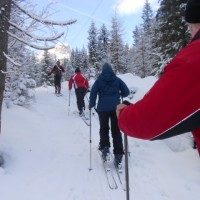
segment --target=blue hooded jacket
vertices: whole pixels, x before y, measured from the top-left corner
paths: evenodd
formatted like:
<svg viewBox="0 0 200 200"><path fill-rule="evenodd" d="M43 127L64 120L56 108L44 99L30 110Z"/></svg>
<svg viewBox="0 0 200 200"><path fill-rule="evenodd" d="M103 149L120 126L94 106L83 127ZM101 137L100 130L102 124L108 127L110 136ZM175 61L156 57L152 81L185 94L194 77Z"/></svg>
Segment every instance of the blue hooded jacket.
<svg viewBox="0 0 200 200"><path fill-rule="evenodd" d="M106 63L105 63L102 68L102 72L93 85L91 89L89 106L90 108L95 107L96 103L97 96L98 94L98 98L97 111L111 111L115 110L117 105L120 104L120 96L125 97L129 96L129 90L125 83L119 78L115 75L110 64Z"/></svg>

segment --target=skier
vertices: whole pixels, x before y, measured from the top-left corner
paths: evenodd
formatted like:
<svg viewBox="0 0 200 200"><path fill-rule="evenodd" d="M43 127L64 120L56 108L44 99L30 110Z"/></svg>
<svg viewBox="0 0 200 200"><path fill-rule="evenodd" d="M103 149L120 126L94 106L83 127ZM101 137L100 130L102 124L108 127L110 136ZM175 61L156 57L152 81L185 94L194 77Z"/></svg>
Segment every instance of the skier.
<svg viewBox="0 0 200 200"><path fill-rule="evenodd" d="M129 95L129 90L125 83L119 78L115 75L110 64L105 63L102 68L102 72L93 85L91 89L90 97L89 110L96 105L97 94L98 96L97 113L98 113L100 125L100 132L99 130L100 136L99 149L102 153L102 156L105 162L109 154L110 143L109 138L109 119L111 122L111 130L113 141L113 147L114 147L113 151L115 158L115 165L117 166L122 163L122 158L124 153L123 149L122 136L117 124L116 107L120 102L120 96L125 97Z"/></svg>
<svg viewBox="0 0 200 200"><path fill-rule="evenodd" d="M77 101L77 106L79 111L79 115L82 116L83 114L83 110L85 110L85 103L84 98L89 87L88 79L82 74L80 69L78 68L76 68L75 73L75 74L70 78L68 86L70 91L72 88L72 84L74 85Z"/></svg>
<svg viewBox="0 0 200 200"><path fill-rule="evenodd" d="M60 66L60 61L58 60L56 64L53 68L48 75L49 76L52 74L54 74L54 80L55 90L55 94L60 94L61 92L61 85L62 73L65 72L64 68L63 68L61 64Z"/></svg>
<svg viewBox="0 0 200 200"><path fill-rule="evenodd" d="M133 137L142 139L151 140L163 139L171 137L191 131L197 144L198 150L200 154L200 93L199 95L200 87L200 80L199 76L200 72L200 58L199 54L200 50L200 0L189 0L187 3L185 13L185 19L188 24L192 37L192 41L176 55L176 57L165 67L163 75L161 77L141 100L134 104L129 105L121 104L117 106L118 123L121 130L126 134Z"/></svg>

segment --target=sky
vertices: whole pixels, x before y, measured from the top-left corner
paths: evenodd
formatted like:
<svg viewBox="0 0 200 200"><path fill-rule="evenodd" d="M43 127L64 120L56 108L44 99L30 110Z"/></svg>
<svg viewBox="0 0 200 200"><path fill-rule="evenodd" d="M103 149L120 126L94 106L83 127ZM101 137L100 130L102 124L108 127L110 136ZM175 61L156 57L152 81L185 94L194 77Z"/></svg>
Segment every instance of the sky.
<svg viewBox="0 0 200 200"><path fill-rule="evenodd" d="M13 105L8 109L3 102L2 113L2 129L0 137L0 155L2 155L5 161L3 167L0 167L0 195L2 200L114 200L126 200L126 193L121 186L113 165L113 161L110 162L112 172L119 189L113 190L109 188L100 157L97 151L97 147L99 142L99 123L97 114L94 112L91 119L92 124L91 129L87 126L77 114L77 110L75 94L73 89L69 95L67 82L62 82L62 90L63 96L57 97L54 93L54 86L35 88L35 94L36 98L33 104L25 107ZM146 141L128 137L128 146L130 154L128 158L129 162L129 169L130 199L139 200L195 200L200 199L200 159L197 150L192 148L192 141L191 132L168 139L157 141ZM131 98L126 99L134 103L142 98L156 81L156 77L147 77L143 79L131 74L125 74L119 76L130 88L134 88L136 92ZM124 173L124 159L122 160L123 171ZM91 79L90 86L95 82ZM90 160L90 146L91 148L91 163ZM86 109L88 105L87 98L86 100ZM91 132L91 143L89 142ZM88 114L87 108L85 113Z"/></svg>
<svg viewBox="0 0 200 200"><path fill-rule="evenodd" d="M44 1L38 0L32 0L32 2L38 5L38 10L42 9L46 5L50 3L55 2L51 7L54 14L49 18L60 21L74 19L78 20L76 24L69 26L69 28L64 28L66 35L62 40L63 43L68 43L71 48L76 48L80 49L84 46L87 47L88 39L88 32L91 22L94 21L97 28L100 28L103 22L110 31L112 17L117 13L117 15L121 22L123 30L123 39L125 43L131 44L133 43L132 36L132 32L136 26L142 22L141 15L143 7L145 0L140 0L136 1L130 0L86 0L83 1L79 0L48 0ZM158 7L158 0L149 0L153 10L155 12Z"/></svg>

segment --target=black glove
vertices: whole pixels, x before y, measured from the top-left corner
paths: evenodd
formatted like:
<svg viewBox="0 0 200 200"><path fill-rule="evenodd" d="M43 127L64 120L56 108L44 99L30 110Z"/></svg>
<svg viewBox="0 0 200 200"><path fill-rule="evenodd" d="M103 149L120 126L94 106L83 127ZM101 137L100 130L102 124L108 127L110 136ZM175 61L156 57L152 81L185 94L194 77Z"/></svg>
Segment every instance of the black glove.
<svg viewBox="0 0 200 200"><path fill-rule="evenodd" d="M129 104L130 106L130 102L126 100L121 103L124 104L128 106Z"/></svg>
<svg viewBox="0 0 200 200"><path fill-rule="evenodd" d="M52 75L50 74L52 73L48 73L48 76Z"/></svg>
<svg viewBox="0 0 200 200"><path fill-rule="evenodd" d="M88 90L87 88L87 93L90 92L89 88Z"/></svg>

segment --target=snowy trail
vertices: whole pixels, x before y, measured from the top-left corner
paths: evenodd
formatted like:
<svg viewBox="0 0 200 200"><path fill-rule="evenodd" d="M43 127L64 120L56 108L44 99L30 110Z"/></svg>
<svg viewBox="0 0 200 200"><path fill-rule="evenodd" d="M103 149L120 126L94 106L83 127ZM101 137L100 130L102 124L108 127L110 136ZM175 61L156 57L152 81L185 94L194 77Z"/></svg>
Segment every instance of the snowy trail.
<svg viewBox="0 0 200 200"><path fill-rule="evenodd" d="M89 127L77 116L72 113L77 109L75 95L73 91L70 96L70 111L68 115L68 108L69 94L66 88L63 88L63 96L59 97L55 96L53 87L45 88L41 87L36 90L36 102L29 108L14 106L10 109L3 108L3 120L2 133L0 143L0 152L2 152L6 162L4 168L0 168L0 195L2 200L103 200L126 200L126 193L121 189L116 173L115 175L119 188L113 191L109 189L101 161L96 150L99 140L99 127L97 114L92 115L92 171L89 171L90 158ZM129 148L131 152L129 159L130 189L130 199L139 200L195 200L200 198L199 190L200 186L200 161L197 152L191 148L191 138L183 136L179 145L178 151L174 151L167 145L177 141L168 141L168 143L161 141L150 142L129 138ZM88 102L85 100L87 109ZM145 93L142 89L141 94Z"/></svg>
<svg viewBox="0 0 200 200"><path fill-rule="evenodd" d="M49 91L42 90L36 91L37 95L37 101L35 105L30 108L26 108L16 107L15 117L10 109L6 115L11 116L18 120L14 123L12 127L6 127L6 131L10 133L10 139L5 135L4 141L15 140L15 146L10 146L4 142L4 148L11 148L11 154L7 155L8 162L6 162L5 171L2 171L2 174L12 174L12 179L9 181L5 175L0 184L0 190L5 200L17 199L24 200L28 199L32 200L49 199L47 200L82 199L85 195L88 199L102 199L110 199L110 195L104 195L106 190L108 190L107 184L102 167L97 165L102 163L97 159L96 148L97 145L94 145L92 166L93 170L89 173L89 129L78 116L74 115L73 112L76 108L75 96L72 93L71 100L70 112L68 116L68 96L64 94L63 97L58 97L53 94L53 89ZM17 110L22 110L23 114L19 119ZM12 188L12 193L8 192L5 188ZM29 134L33 132L35 134Z"/></svg>

